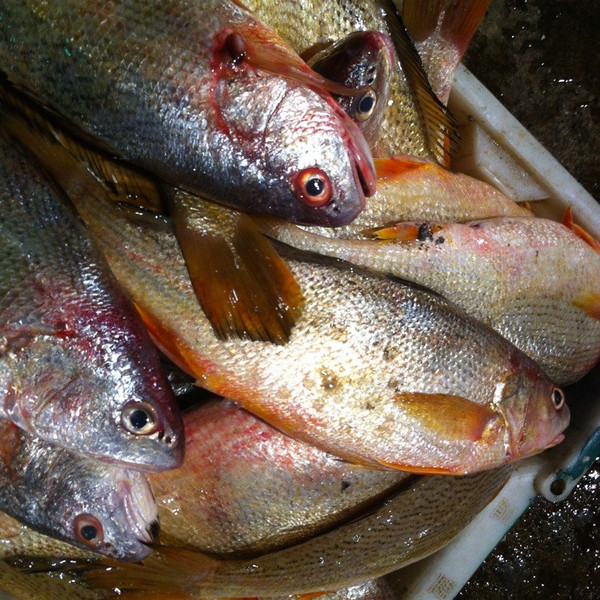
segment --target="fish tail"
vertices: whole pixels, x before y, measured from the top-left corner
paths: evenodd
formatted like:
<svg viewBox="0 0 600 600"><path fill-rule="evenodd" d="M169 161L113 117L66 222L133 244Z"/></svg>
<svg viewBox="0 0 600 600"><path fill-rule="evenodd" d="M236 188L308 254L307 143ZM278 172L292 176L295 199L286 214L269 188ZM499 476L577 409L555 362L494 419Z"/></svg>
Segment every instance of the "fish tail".
<svg viewBox="0 0 600 600"><path fill-rule="evenodd" d="M192 591L201 587L202 582L208 580L218 567L220 562L201 553L174 547L160 547L155 553L141 563L129 563L113 561L111 563L101 562L85 571L82 576L86 583L97 589L112 589L127 590L127 598L151 599L155 598L181 600L193 598Z"/></svg>

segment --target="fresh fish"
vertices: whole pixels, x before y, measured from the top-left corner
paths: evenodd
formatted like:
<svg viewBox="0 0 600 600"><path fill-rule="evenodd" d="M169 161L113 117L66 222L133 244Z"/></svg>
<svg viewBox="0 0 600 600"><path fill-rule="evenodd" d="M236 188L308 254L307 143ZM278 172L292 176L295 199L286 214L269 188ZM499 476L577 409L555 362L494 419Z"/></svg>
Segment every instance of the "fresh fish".
<svg viewBox="0 0 600 600"><path fill-rule="evenodd" d="M85 0L67 0L52 4L39 0L24 4L19 0L5 0L0 13L0 69L13 85L33 97L61 122L68 121L79 134L117 156L143 168L162 179L222 203L253 212L272 214L299 222L335 226L351 221L364 208L364 195L373 195L375 178L370 151L361 133L323 87L332 87L310 69L273 30L263 25L237 3L224 0L122 1L90 3Z"/></svg>
<svg viewBox="0 0 600 600"><path fill-rule="evenodd" d="M182 420L167 381L161 369L158 355L133 305L117 283L104 259L75 215L67 209L63 199L45 177L4 136L0 136L0 201L2 208L0 227L0 418L8 419L35 435L81 453L150 470L173 468L182 462L184 445Z"/></svg>
<svg viewBox="0 0 600 600"><path fill-rule="evenodd" d="M464 477L437 476L420 478L406 490L400 492L367 515L295 546L247 560L218 561L200 553L178 548L160 547L142 564L110 564L110 571L102 568L84 573L93 586L149 591L159 594L173 594L177 598L220 598L288 595L329 591L366 582L424 557L444 546L485 506L490 502L505 483L508 474L505 468Z"/></svg>
<svg viewBox="0 0 600 600"><path fill-rule="evenodd" d="M448 164L451 153L448 140L453 137L454 122L436 96L436 92L446 89L451 83L453 75L462 55L484 14L489 0L432 1L418 0L405 0L401 3L390 0L327 0L317 3L306 0L289 0L277 3L270 0L244 0L244 4L262 20L270 25L302 55L307 55L357 30L374 30L388 35L393 41L399 63L392 76L389 105L386 112L377 149L380 156L390 156L401 153L429 159L436 158L443 164ZM435 55L444 54L444 60L431 60L425 55L425 65L431 70L425 71L418 54L407 39L403 25L398 18L407 10L409 33L415 23L424 22L427 28L415 29L422 51ZM436 38L427 47L423 33ZM445 39L453 46L447 51L440 45ZM429 25L440 22L440 28ZM431 89L430 80L435 87Z"/></svg>
<svg viewBox="0 0 600 600"><path fill-rule="evenodd" d="M359 127L371 147L376 145L388 100L390 79L395 65L395 53L390 39L382 33L371 31L358 31L350 34L332 46L317 54L308 63L317 72L327 78L350 88L363 89L362 93L356 96L333 95L337 102Z"/></svg>
<svg viewBox="0 0 600 600"><path fill-rule="evenodd" d="M380 578L336 591L318 593L319 600L396 600L397 596L384 578ZM272 600L309 600L310 594L292 596L268 597ZM259 598L256 600L266 600L266 598Z"/></svg>
<svg viewBox="0 0 600 600"><path fill-rule="evenodd" d="M211 402L186 413L186 458L183 466L176 470L153 475L151 481L157 502L162 530L161 542L167 545L182 546L225 557L257 555L299 542L331 528L364 511L411 479L409 474L396 471L374 471L349 464L306 444L289 438L231 402Z"/></svg>
<svg viewBox="0 0 600 600"><path fill-rule="evenodd" d="M525 217L534 215L527 208L518 204L489 184L464 174L451 171L433 162L405 155L385 159L375 159L378 175L377 194L369 200L365 209L351 224L337 228L305 227L307 231L329 237L348 239L371 237L371 230L402 221L420 220L461 222L502 216ZM255 220L260 223L267 222L266 218L259 217Z"/></svg>
<svg viewBox="0 0 600 600"><path fill-rule="evenodd" d="M153 532L157 525L157 511L152 492L144 474L138 471L128 471L104 462L78 456L62 448L33 437L4 419L0 424L0 509L39 531L81 547L116 558L137 561L147 556L151 551L147 545L153 541Z"/></svg>
<svg viewBox="0 0 600 600"><path fill-rule="evenodd" d="M570 417L562 394L532 361L495 333L440 298L390 278L372 276L335 264L319 264L306 258L287 257L286 262L303 292L305 307L286 345L217 339L197 303L175 239L169 232L153 230L122 217L118 208L100 199L82 195L73 198L81 215L101 245L114 272L132 296L154 339L174 362L197 378L200 386L235 401L279 429L341 457L367 465L393 467L419 472L467 473L526 456L559 442ZM229 211L207 202L205 210L226 213L222 221L226 227Z"/></svg>
<svg viewBox="0 0 600 600"><path fill-rule="evenodd" d="M500 333L539 364L552 380L561 385L571 384L587 373L600 360L600 256L595 249L564 225L547 219L505 217L461 224L417 221L401 223L374 233L379 239L330 239L272 219L262 229L279 240L295 247L342 259L377 272L388 273L436 291Z"/></svg>

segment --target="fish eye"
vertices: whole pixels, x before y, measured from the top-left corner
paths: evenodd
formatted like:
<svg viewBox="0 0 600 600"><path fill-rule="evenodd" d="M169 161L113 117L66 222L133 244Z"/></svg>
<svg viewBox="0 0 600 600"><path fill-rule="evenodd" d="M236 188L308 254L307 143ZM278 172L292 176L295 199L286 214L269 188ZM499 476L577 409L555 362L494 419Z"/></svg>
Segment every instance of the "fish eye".
<svg viewBox="0 0 600 600"><path fill-rule="evenodd" d="M293 181L294 190L299 200L304 204L311 207L320 207L324 206L330 202L332 194L332 186L329 178L321 169L315 168L309 168L301 171L296 174Z"/></svg>
<svg viewBox="0 0 600 600"><path fill-rule="evenodd" d="M371 117L374 111L376 104L376 95L373 90L369 90L358 99L356 114L356 118L360 121L364 121Z"/></svg>
<svg viewBox="0 0 600 600"><path fill-rule="evenodd" d="M158 429L158 420L156 412L154 408L145 402L136 402L128 405L122 410L121 417L123 426L131 433L138 435L145 435L153 433Z"/></svg>
<svg viewBox="0 0 600 600"><path fill-rule="evenodd" d="M81 514L76 517L75 522L75 535L78 540L88 546L92 547L96 547L103 541L104 537L102 524L95 516L88 514Z"/></svg>
<svg viewBox="0 0 600 600"><path fill-rule="evenodd" d="M563 391L559 388L554 388L552 395L552 399L555 407L558 411L565 403L565 396Z"/></svg>

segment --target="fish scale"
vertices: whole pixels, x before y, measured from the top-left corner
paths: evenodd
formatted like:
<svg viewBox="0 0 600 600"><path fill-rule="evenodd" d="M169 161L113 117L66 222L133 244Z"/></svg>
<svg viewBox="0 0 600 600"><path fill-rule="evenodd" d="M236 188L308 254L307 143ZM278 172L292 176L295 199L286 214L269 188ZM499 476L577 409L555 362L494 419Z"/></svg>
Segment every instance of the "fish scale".
<svg viewBox="0 0 600 600"><path fill-rule="evenodd" d="M78 453L136 466L140 469L162 470L180 465L183 452L183 426L174 397L161 370L158 355L133 306L112 275L104 259L63 197L45 177L3 135L0 139L0 317L0 417L10 419L27 431ZM129 417L135 413L148 419L147 430L139 432Z"/></svg>
<svg viewBox="0 0 600 600"><path fill-rule="evenodd" d="M375 176L370 151L359 129L322 88L324 83L271 29L258 23L247 11L226 0L123 1L92 3L82 0L67 0L57 3L8 1L0 8L0 69L11 84L30 95L61 123L67 123L81 137L167 181L217 201L255 212L273 214L296 221L333 226L351 221L364 208L365 195L373 195ZM314 200L304 179L325 182L332 187L323 202Z"/></svg>
<svg viewBox="0 0 600 600"><path fill-rule="evenodd" d="M438 297L388 278L364 274L341 264L286 257L286 262L301 287L306 306L286 345L280 346L262 342L217 340L196 302L174 236L130 222L99 199L74 197L78 210L101 245L114 272L132 296L154 339L170 358L197 377L199 385L238 402L273 425L324 450L362 464L396 466L408 470L459 473L483 469L536 452L559 441L569 418L560 393L534 363L497 334Z"/></svg>

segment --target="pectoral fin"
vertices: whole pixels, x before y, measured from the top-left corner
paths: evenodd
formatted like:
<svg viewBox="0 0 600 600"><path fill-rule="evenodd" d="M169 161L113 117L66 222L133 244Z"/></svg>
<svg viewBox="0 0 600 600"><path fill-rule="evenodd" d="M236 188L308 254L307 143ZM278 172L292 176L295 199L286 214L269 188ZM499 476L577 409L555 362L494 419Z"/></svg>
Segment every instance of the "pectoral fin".
<svg viewBox="0 0 600 600"><path fill-rule="evenodd" d="M396 242L403 242L424 241L432 239L434 234L443 229L443 226L434 223L422 222L402 222L392 226L373 231L373 236L378 239L385 241Z"/></svg>
<svg viewBox="0 0 600 600"><path fill-rule="evenodd" d="M282 344L287 342L294 324L301 311L302 295L299 287L290 271L269 242L247 216L240 214L232 236L200 229L194 226L193 220L186 218L188 212L174 207L174 218L175 230L196 295L217 336L222 339L237 337L244 339L266 341Z"/></svg>
<svg viewBox="0 0 600 600"><path fill-rule="evenodd" d="M397 155L389 158L375 158L374 161L378 181L390 181L396 182L400 181L409 174L413 175L420 170L424 173L427 173L434 169L439 169L439 166L424 160L406 155Z"/></svg>
<svg viewBox="0 0 600 600"><path fill-rule="evenodd" d="M471 442L478 442L482 437L487 427L494 421L498 419L498 414L485 405L481 405L459 396L446 394L409 393L395 394L395 400L409 416L431 432L438 434L440 438L454 441L465 440Z"/></svg>

